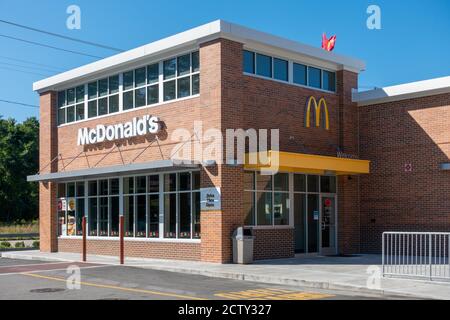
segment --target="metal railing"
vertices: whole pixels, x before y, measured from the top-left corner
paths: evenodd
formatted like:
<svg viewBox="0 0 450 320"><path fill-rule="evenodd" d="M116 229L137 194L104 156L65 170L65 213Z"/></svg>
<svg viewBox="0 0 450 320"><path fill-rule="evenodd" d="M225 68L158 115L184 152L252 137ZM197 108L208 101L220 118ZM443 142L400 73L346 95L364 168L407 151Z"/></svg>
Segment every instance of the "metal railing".
<svg viewBox="0 0 450 320"><path fill-rule="evenodd" d="M382 270L383 276L392 276L433 280L445 280L450 281L450 233L407 232L384 232L382 239Z"/></svg>

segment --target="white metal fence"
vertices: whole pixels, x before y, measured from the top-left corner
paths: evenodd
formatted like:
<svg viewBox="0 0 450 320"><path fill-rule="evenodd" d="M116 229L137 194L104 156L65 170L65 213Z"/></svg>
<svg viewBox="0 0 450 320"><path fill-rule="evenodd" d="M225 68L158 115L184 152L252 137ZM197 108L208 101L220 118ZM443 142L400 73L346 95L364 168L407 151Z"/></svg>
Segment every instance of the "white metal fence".
<svg viewBox="0 0 450 320"><path fill-rule="evenodd" d="M450 233L401 232L384 232L382 239L382 268L383 276L390 276L418 278L432 280L445 280L450 281Z"/></svg>

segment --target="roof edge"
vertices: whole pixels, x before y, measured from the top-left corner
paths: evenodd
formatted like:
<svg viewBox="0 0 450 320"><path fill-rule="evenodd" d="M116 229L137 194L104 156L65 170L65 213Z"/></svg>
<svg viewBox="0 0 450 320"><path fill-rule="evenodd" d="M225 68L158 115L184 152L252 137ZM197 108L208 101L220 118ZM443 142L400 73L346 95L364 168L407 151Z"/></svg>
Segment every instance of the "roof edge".
<svg viewBox="0 0 450 320"><path fill-rule="evenodd" d="M336 64L340 69L353 71L358 73L365 70L365 62L360 60L326 51L322 49L256 30L222 20L217 20L191 29L115 55L82 66L53 76L33 83L33 90L40 92L50 90L54 87L86 77L92 77L96 75L121 66L142 60L153 55L158 55L178 48L202 43L219 38L224 38L247 44L256 43L277 48L316 59Z"/></svg>
<svg viewBox="0 0 450 320"><path fill-rule="evenodd" d="M376 104L403 100L408 99L417 98L445 93L450 93L450 76L443 77L420 81L391 86L362 92L354 92L352 96L353 102L357 102L359 106L364 106Z"/></svg>

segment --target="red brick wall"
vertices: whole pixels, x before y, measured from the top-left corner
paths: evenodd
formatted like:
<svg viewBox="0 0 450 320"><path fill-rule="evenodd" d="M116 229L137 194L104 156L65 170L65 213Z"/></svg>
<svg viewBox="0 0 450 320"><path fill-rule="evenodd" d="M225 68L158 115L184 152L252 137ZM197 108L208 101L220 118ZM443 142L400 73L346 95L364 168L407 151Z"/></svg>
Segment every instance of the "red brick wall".
<svg viewBox="0 0 450 320"><path fill-rule="evenodd" d="M200 244L194 243L180 243L158 242L136 241L131 241L125 240L124 245L124 251L125 257L146 258L166 259L185 260L199 261L201 257L201 251ZM92 254L110 256L119 256L119 240L87 240L87 254ZM82 245L82 239L58 239L58 251L65 252L81 253Z"/></svg>
<svg viewBox="0 0 450 320"><path fill-rule="evenodd" d="M291 258L295 256L294 239L294 228L287 228L285 229L258 229L254 230L255 239L254 244L254 259L257 260L272 259L276 259Z"/></svg>
<svg viewBox="0 0 450 320"><path fill-rule="evenodd" d="M361 235L360 230L360 176L343 176L338 178L338 243L339 253L346 254L360 253L360 239ZM359 154L359 135L358 131L359 125L358 112L358 108L356 104L352 102L352 89L358 89L358 78L357 74L347 71L339 71L337 74L337 91L339 95L339 145L342 152L359 157L365 160L371 160Z"/></svg>
<svg viewBox="0 0 450 320"><path fill-rule="evenodd" d="M56 129L56 92L48 92L40 95L40 122L39 145L40 154L39 159L40 172L45 173L57 171L57 162L52 160L58 155ZM44 252L53 252L57 250L56 233L57 229L56 204L56 184L52 183L40 183L39 188L40 236L40 250Z"/></svg>
<svg viewBox="0 0 450 320"><path fill-rule="evenodd" d="M381 234L385 231L450 231L450 172L440 171L440 164L450 162L450 137L447 132L450 121L450 93L425 97L359 107L361 156L372 161L370 175L361 177L361 240L363 252L379 252L381 248ZM412 164L412 172L405 172L405 164Z"/></svg>

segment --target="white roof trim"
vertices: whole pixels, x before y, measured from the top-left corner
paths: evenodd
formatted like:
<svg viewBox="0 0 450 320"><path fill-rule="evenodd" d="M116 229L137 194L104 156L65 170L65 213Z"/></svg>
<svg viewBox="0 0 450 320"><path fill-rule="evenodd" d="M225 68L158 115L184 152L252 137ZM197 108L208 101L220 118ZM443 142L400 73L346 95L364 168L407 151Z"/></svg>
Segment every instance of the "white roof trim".
<svg viewBox="0 0 450 320"><path fill-rule="evenodd" d="M151 43L86 65L71 70L33 83L33 90L42 92L43 91L52 90L67 84L96 76L129 64L135 63L147 58L192 45L198 45L201 43L222 37L231 40L237 41L247 45L256 44L260 44L285 50L297 54L309 57L326 62L335 64L338 69L343 69L361 73L365 68L365 63L359 60L325 51L322 49L303 44L244 27L221 20L212 22L189 30Z"/></svg>
<svg viewBox="0 0 450 320"><path fill-rule="evenodd" d="M450 93L450 76L439 78L409 83L366 91L353 93L353 102L355 102L362 106L375 104L402 100L407 99L416 98L439 94L446 93Z"/></svg>

